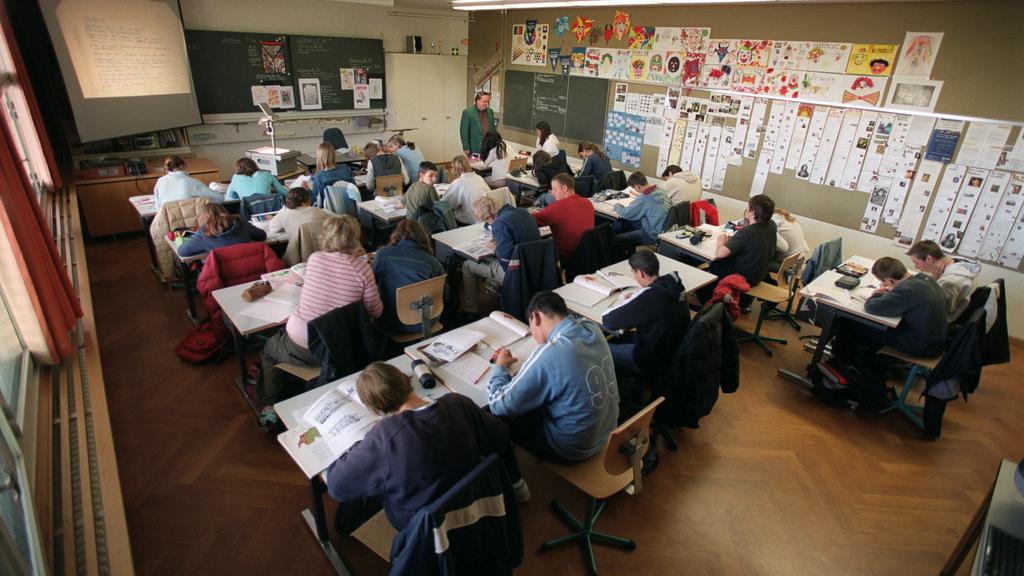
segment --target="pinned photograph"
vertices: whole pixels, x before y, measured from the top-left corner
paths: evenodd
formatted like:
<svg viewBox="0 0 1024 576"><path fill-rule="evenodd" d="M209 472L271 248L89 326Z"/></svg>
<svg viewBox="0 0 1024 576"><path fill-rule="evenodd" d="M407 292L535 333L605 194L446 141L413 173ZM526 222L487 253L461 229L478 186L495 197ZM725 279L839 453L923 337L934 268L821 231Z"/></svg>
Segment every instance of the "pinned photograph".
<svg viewBox="0 0 1024 576"><path fill-rule="evenodd" d="M887 96L886 108L933 112L942 87L943 81L912 78L895 77L893 81L893 85Z"/></svg>
<svg viewBox="0 0 1024 576"><path fill-rule="evenodd" d="M321 92L320 80L317 78L300 78L298 81L301 109L306 110L317 110L322 109Z"/></svg>
<svg viewBox="0 0 1024 576"><path fill-rule="evenodd" d="M282 86L279 91L280 95L280 103L279 107L282 109L295 109L295 103L294 90L292 86Z"/></svg>

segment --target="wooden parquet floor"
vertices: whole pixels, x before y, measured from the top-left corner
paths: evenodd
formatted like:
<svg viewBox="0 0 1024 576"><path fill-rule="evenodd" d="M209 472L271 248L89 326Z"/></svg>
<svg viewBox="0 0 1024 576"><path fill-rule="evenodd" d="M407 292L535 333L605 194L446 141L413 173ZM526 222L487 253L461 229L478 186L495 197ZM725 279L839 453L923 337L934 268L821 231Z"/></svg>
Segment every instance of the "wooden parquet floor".
<svg viewBox="0 0 1024 576"><path fill-rule="evenodd" d="M723 395L699 429L679 432L680 452L662 452L661 465L638 496L617 495L609 502L598 529L634 538L639 548L632 553L597 547L599 569L606 575L905 575L937 573L992 482L1000 458L1024 458L1024 348L1016 347L1014 363L986 369L979 391L970 401L950 404L940 441L928 442L900 414L878 416L824 406L794 385L775 376L777 366L798 370L808 361L792 329L772 321L767 332L791 338L771 359L752 344L742 345L742 384L737 394ZM308 503L308 482L273 438L259 430L233 383L238 367L231 361L200 368L177 361L172 349L188 329L182 293L161 289L147 268L146 246L140 237L90 244L87 249L104 370L136 569L141 575L246 574L331 574L330 568L298 514ZM586 574L580 550L572 546L538 556L537 545L564 532L546 504L554 497L581 514L585 497L534 462L522 464L534 498L521 508L527 551L518 575ZM386 564L356 541L334 538L342 556L356 575L386 574Z"/></svg>

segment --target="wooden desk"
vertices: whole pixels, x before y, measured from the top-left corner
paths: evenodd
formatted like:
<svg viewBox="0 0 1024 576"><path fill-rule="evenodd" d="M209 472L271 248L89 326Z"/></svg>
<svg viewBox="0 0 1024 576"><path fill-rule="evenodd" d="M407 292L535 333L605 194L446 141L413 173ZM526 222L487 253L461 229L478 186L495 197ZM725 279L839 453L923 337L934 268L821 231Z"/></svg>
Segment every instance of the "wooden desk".
<svg viewBox="0 0 1024 576"><path fill-rule="evenodd" d="M673 272L678 274L683 284L686 294L695 291L710 283L717 281L717 277L703 270L658 254L659 268L659 274L663 275ZM605 311L617 301L622 292L616 292L592 306L585 306L566 298L567 307L573 312L601 325ZM614 271L632 277L632 272L626 259L601 269L604 271ZM568 284L553 290L557 293L564 296L571 289ZM584 290L587 288L578 287Z"/></svg>
<svg viewBox="0 0 1024 576"><path fill-rule="evenodd" d="M89 235L95 237L143 230L139 220L140 212L128 201L129 197L152 194L156 180L165 174L161 164L148 164L148 174L140 176L122 176L92 179L76 179L72 185L75 187ZM187 159L189 175L206 184L219 180L219 172L214 164L205 158Z"/></svg>
<svg viewBox="0 0 1024 576"><path fill-rule="evenodd" d="M446 265L456 256L455 247L480 236L484 231L484 226L481 222L469 226L465 226L443 232L437 233L432 236L434 243L435 255L439 261Z"/></svg>
<svg viewBox="0 0 1024 576"><path fill-rule="evenodd" d="M635 199L632 195L628 198L609 201L593 197L590 199L594 206L596 216L604 218L608 220L614 221L619 219L619 215L615 212L614 205L630 206Z"/></svg>
<svg viewBox="0 0 1024 576"><path fill-rule="evenodd" d="M679 231L667 232L658 235L659 243L658 253L672 256L681 253L704 262L710 262L716 259L717 245L717 238L722 232L723 228L719 226L703 225L698 228L711 234L696 245L691 244L689 237L682 235Z"/></svg>

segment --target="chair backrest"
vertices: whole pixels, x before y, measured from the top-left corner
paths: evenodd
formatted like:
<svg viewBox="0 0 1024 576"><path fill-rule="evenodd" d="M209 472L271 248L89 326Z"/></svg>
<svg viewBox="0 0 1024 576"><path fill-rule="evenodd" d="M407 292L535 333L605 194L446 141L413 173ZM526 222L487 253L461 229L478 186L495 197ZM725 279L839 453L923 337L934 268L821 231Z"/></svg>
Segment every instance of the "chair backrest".
<svg viewBox="0 0 1024 576"><path fill-rule="evenodd" d="M290 238L283 259L286 265L291 266L300 263L306 262L313 253L320 249L320 233L323 227L323 221L319 220L303 224L299 227L296 238Z"/></svg>
<svg viewBox="0 0 1024 576"><path fill-rule="evenodd" d="M401 287L396 290L396 305L398 319L404 324L410 326L423 324L424 332L428 332L428 328L444 312L444 290L446 279L446 274ZM424 302L424 297L429 297L432 308L429 317L423 318L420 307Z"/></svg>
<svg viewBox="0 0 1024 576"><path fill-rule="evenodd" d="M595 184L594 177L589 175L587 176L578 176L574 178L574 188L577 195L588 198L594 195L594 191L593 189Z"/></svg>
<svg viewBox="0 0 1024 576"><path fill-rule="evenodd" d="M450 161L446 161L444 162L436 162L435 164L438 169L438 183L445 183L451 181L450 174L451 176L452 162ZM412 179L413 175L409 175Z"/></svg>
<svg viewBox="0 0 1024 576"><path fill-rule="evenodd" d="M502 310L525 322L525 312L533 295L540 291L551 290L560 285L560 277L557 271L557 257L553 238L547 238L516 245L506 273L501 292Z"/></svg>
<svg viewBox="0 0 1024 576"><path fill-rule="evenodd" d="M436 228L440 228L440 232L452 230L458 227L458 223L454 215L454 211L449 202L444 200L433 201L432 209L437 221Z"/></svg>
<svg viewBox="0 0 1024 576"><path fill-rule="evenodd" d="M627 180L625 174L622 170L614 170L605 174L598 182L596 192L601 192L607 190L612 190L619 191L625 189Z"/></svg>
<svg viewBox="0 0 1024 576"><path fill-rule="evenodd" d="M514 173L525 170L527 166L527 158L523 157L524 158L514 158L509 160L508 169L508 173Z"/></svg>
<svg viewBox="0 0 1024 576"><path fill-rule="evenodd" d="M604 223L584 233L570 263L562 263L566 268L567 280L571 281L580 274L590 274L613 263L613 236L610 223Z"/></svg>
<svg viewBox="0 0 1024 576"><path fill-rule="evenodd" d="M811 256L808 260L802 274L802 281L805 286L826 271L836 267L842 263L842 237L837 237L821 244L814 249Z"/></svg>
<svg viewBox="0 0 1024 576"><path fill-rule="evenodd" d="M805 260L802 254L798 252L791 255L783 260L780 265L777 275L779 287L786 287L790 294L795 293L799 288L801 284L800 273Z"/></svg>
<svg viewBox="0 0 1024 576"><path fill-rule="evenodd" d="M560 149L558 153L554 156L554 160L564 165L567 165L567 156L565 150Z"/></svg>
<svg viewBox="0 0 1024 576"><path fill-rule="evenodd" d="M240 207L240 218L244 221L248 221L252 215L279 211L283 207L284 195L280 194L259 194L243 198Z"/></svg>
<svg viewBox="0 0 1024 576"><path fill-rule="evenodd" d="M633 483L637 492L641 489L641 480L642 458L650 447L650 433L651 423L655 410L666 398L659 396L646 406L610 433L604 459L604 467L606 472L612 475L619 475L632 469L634 478Z"/></svg>
<svg viewBox="0 0 1024 576"><path fill-rule="evenodd" d="M307 327L309 353L321 364L321 371L317 385L322 385L360 370L372 361L383 359L386 337L374 325L361 299L328 312L308 322Z"/></svg>
<svg viewBox="0 0 1024 576"><path fill-rule="evenodd" d="M496 204L498 209L506 205L516 206L515 200L509 188L507 186L490 190L487 194Z"/></svg>
<svg viewBox="0 0 1024 576"><path fill-rule="evenodd" d="M403 178L401 174L394 174L392 175L375 177L374 182L374 191L376 196L401 196L403 192Z"/></svg>
<svg viewBox="0 0 1024 576"><path fill-rule="evenodd" d="M328 128L323 131L323 142L329 143L336 149L347 148L349 147L346 139L342 131L337 128Z"/></svg>
<svg viewBox="0 0 1024 576"><path fill-rule="evenodd" d="M690 201L682 201L671 206L666 217L663 227L663 231L668 231L674 228L690 225Z"/></svg>

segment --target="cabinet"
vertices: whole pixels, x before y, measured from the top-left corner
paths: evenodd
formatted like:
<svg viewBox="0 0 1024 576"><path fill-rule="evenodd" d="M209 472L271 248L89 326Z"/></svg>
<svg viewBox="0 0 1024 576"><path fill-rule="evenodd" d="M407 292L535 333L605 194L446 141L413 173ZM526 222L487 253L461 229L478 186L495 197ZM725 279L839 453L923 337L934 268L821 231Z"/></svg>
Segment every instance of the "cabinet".
<svg viewBox="0 0 1024 576"><path fill-rule="evenodd" d="M156 180L165 173L160 164L150 164L146 175L140 177L130 176L122 176L93 179L79 179L74 182L85 227L91 237L95 237L143 230L138 213L127 199L133 196L152 194ZM209 160L203 159L187 159L188 169L191 176L207 184L219 180L219 171Z"/></svg>
<svg viewBox="0 0 1024 576"><path fill-rule="evenodd" d="M467 105L467 59L463 56L452 56L392 53L387 55L388 85L387 89L389 124L391 130L406 129L406 140L414 142L427 160L438 162L449 160L462 151L459 133L459 125L462 111Z"/></svg>

